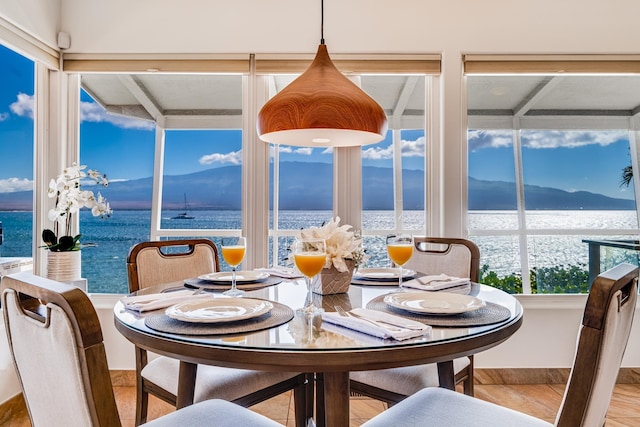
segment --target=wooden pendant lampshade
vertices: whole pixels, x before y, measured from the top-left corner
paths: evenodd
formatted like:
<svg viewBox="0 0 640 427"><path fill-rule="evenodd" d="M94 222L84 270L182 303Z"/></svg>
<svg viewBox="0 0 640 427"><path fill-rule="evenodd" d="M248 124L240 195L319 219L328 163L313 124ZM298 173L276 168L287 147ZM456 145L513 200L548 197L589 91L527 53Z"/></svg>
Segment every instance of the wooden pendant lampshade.
<svg viewBox="0 0 640 427"><path fill-rule="evenodd" d="M264 141L276 144L313 147L329 147L360 146L379 142L385 137L387 129L387 117L380 105L340 72L331 61L325 44L321 41L314 60L306 71L267 102L258 114L257 129L259 137Z"/></svg>

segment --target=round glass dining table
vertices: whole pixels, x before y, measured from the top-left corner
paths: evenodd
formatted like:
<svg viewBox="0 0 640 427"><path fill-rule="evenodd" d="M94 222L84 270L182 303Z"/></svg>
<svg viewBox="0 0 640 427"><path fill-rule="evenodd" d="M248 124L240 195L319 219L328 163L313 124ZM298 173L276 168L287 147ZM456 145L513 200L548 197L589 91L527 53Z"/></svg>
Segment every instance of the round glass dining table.
<svg viewBox="0 0 640 427"><path fill-rule="evenodd" d="M508 317L500 322L478 326L450 327L433 327L429 334L401 341L379 338L325 322L318 316L312 318L296 312L292 319L278 326L254 332L219 335L192 335L163 332L146 326L145 317L162 312L157 310L141 314L127 309L120 301L114 307L115 326L122 335L140 348L181 360L177 407L182 407L193 403L197 363L245 369L323 374L325 417L325 426L349 426L349 371L381 369L437 362L440 386L452 389L454 385L453 359L474 354L493 347L506 340L518 330L522 322L522 307L516 298L500 290L484 285L472 284L470 294L482 300L509 309ZM313 295L315 304L334 312L337 305L347 310L362 307L384 294L398 291L398 286L363 286L351 284L348 294ZM305 301L306 289L303 280L295 281L284 280L278 284L247 292L244 297L270 300L295 309L302 307ZM171 290L183 284L172 283L139 291L137 295ZM211 292L211 298L225 298L220 292Z"/></svg>

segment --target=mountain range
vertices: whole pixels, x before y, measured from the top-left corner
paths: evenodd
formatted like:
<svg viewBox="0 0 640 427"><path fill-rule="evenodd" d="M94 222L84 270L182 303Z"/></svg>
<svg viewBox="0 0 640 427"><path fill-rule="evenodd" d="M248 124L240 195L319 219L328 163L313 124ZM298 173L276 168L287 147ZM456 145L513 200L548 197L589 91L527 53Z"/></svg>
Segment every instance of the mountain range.
<svg viewBox="0 0 640 427"><path fill-rule="evenodd" d="M168 175L164 176L163 209L183 209L185 194L190 210L208 209L237 210L241 208L241 196L238 184L241 180L241 166L227 166L184 175ZM280 169L279 205L282 210L329 210L332 205L333 168L329 163L281 162ZM555 188L525 185L525 197L527 210L620 210L635 209L635 200L608 197L600 194L583 191L569 192ZM516 210L515 182L479 180L469 177L469 210ZM113 209L151 209L152 177L111 183L108 188L100 189ZM364 166L363 171L363 210L393 210L393 169ZM404 194L404 210L420 210L424 208L424 173L417 170L404 170L402 175ZM0 193L0 210L32 210L32 191Z"/></svg>

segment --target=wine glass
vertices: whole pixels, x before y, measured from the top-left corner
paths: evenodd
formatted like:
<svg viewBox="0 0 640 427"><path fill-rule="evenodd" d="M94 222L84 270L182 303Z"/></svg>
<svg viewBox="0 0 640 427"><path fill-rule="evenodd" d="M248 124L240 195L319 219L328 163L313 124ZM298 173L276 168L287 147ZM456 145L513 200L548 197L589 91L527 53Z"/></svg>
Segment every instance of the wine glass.
<svg viewBox="0 0 640 427"><path fill-rule="evenodd" d="M387 251L391 260L399 267L399 287L402 287L403 265L406 264L413 254L413 249L414 245L412 236L409 234L391 234L387 236L386 241Z"/></svg>
<svg viewBox="0 0 640 427"><path fill-rule="evenodd" d="M222 241L221 249L222 255L226 263L232 267L232 284L230 289L223 292L224 295L231 296L242 296L245 292L242 290L236 288L236 269L241 263L245 255L246 247L246 237L224 237Z"/></svg>
<svg viewBox="0 0 640 427"><path fill-rule="evenodd" d="M312 299L311 282L313 277L319 273L323 268L326 262L326 243L324 239L296 239L293 249L295 264L300 271L305 277L307 288L307 298L305 306L300 311L310 316L323 312L323 309L314 306Z"/></svg>

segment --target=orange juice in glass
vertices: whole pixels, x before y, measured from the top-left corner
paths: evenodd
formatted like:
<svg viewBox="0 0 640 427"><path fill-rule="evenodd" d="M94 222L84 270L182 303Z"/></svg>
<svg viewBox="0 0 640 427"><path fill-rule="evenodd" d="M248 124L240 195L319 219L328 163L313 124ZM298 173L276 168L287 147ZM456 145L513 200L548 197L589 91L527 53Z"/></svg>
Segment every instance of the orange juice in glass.
<svg viewBox="0 0 640 427"><path fill-rule="evenodd" d="M322 312L322 308L315 307L312 300L311 283L312 278L320 272L326 263L326 243L324 239L296 239L293 248L295 265L305 277L307 288L307 298L305 306L300 310L308 316L312 316Z"/></svg>
<svg viewBox="0 0 640 427"><path fill-rule="evenodd" d="M221 249L222 255L226 263L232 267L232 281L231 288L228 290L223 292L224 295L231 296L240 296L244 294L244 290L237 289L236 282L236 269L241 263L245 255L246 247L246 237L224 237L222 241Z"/></svg>
<svg viewBox="0 0 640 427"><path fill-rule="evenodd" d="M242 261L244 257L245 253L245 246L238 245L234 246L223 246L221 250L225 262L231 266L238 266Z"/></svg>
<svg viewBox="0 0 640 427"><path fill-rule="evenodd" d="M391 260L397 265L399 266L399 286L402 286L402 282L403 270L402 266L408 262L412 255L414 246L412 236L407 234L392 234L387 236L386 245L387 243L387 251Z"/></svg>
<svg viewBox="0 0 640 427"><path fill-rule="evenodd" d="M296 253L294 256L295 260L295 264L302 274L307 277L312 277L319 273L325 265L326 259L326 255L323 253L318 254L314 253Z"/></svg>

